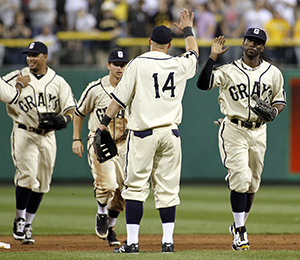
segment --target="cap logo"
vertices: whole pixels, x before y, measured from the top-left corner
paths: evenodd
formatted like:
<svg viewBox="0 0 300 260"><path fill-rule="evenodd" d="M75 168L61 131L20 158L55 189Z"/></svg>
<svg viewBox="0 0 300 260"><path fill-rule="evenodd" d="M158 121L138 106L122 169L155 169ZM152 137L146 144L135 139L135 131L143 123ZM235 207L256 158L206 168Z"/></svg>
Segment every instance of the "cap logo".
<svg viewBox="0 0 300 260"><path fill-rule="evenodd" d="M119 58L123 58L124 56L122 51L118 51L117 54Z"/></svg>
<svg viewBox="0 0 300 260"><path fill-rule="evenodd" d="M259 34L260 32L260 30L256 28L257 29L254 29L253 33L255 34Z"/></svg>
<svg viewBox="0 0 300 260"><path fill-rule="evenodd" d="M34 42L29 45L29 49L33 49L35 44Z"/></svg>

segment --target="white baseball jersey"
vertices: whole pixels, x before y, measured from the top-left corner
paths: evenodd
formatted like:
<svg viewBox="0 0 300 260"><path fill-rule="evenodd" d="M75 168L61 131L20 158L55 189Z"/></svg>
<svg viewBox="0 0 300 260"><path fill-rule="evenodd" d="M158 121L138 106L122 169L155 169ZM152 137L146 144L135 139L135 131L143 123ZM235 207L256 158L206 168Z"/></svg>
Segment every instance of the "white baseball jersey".
<svg viewBox="0 0 300 260"><path fill-rule="evenodd" d="M110 93L113 92L114 88L109 81L109 74L101 79L92 82L88 85L84 91L81 96L75 113L79 116L84 117L89 114L88 127L90 131L95 132L97 128L98 128L107 108L110 103L112 99ZM113 139L117 142L120 141L125 140L124 135L126 131L126 127L125 110L120 110L116 116L110 123L108 127Z"/></svg>
<svg viewBox="0 0 300 260"><path fill-rule="evenodd" d="M195 53L191 51L186 53L179 57L173 57L162 52L156 51L151 51L143 54L132 60L125 68L124 74L112 95L115 100L123 107L128 109L129 116L128 119L128 129L137 131L175 124L180 125L182 117L182 107L181 103L186 85L186 81L194 76L196 72L197 57Z"/></svg>
<svg viewBox="0 0 300 260"><path fill-rule="evenodd" d="M28 87L24 88L17 102L16 103L7 105L7 113L13 120L15 122L23 124L29 127L38 128L38 113L53 112L64 114L67 110L76 108L76 101L73 96L70 86L63 78L55 73L56 72L47 66L47 73L39 80L29 71L29 67L24 67L21 71L16 70L3 77L6 82L13 86L16 84L16 79L19 72L21 72L21 76L30 75L30 82Z"/></svg>
<svg viewBox="0 0 300 260"><path fill-rule="evenodd" d="M7 112L14 122L13 129L11 135L11 151L13 160L16 167L15 178L15 184L21 187L25 187L36 192L46 193L50 190L50 186L56 155L56 140L54 130L44 134L37 133L39 113L52 112L64 114L67 110L76 108L76 101L73 96L70 86L62 77L57 75L51 68L47 67L47 73L39 79L30 73L29 67L26 67L21 70L21 76L30 75L30 83L27 87L23 89L21 94L17 102L11 104L7 104ZM13 86L16 84L16 78L20 71L16 70L3 77L5 81Z"/></svg>
<svg viewBox="0 0 300 260"><path fill-rule="evenodd" d="M284 88L283 89L284 82L282 74L278 68L268 62L263 60L257 68L253 69L248 66L240 59L228 64L217 67L212 71L213 75L211 79L210 89L219 87L219 95L218 99L222 113L229 118L235 118L244 121L254 122L258 120L258 116L250 110L249 105L254 106L255 102L250 96L256 94L263 100L272 105L277 103L285 105L286 99Z"/></svg>
<svg viewBox="0 0 300 260"><path fill-rule="evenodd" d="M120 110L114 119L109 124L109 130L118 147L118 155L111 159L101 164L97 161L96 155L92 146L94 133L99 126L107 108L112 99L110 94L114 89L109 80L109 75L104 77L90 83L83 92L78 102L78 104L75 114L84 118L89 114L88 129L90 130L89 137L87 144L88 156L88 161L94 180L94 190L95 198L102 204L108 204L108 208L117 212L124 211L125 203L120 195L120 191L123 187L122 183L124 179L125 153L126 125L127 123L124 110Z"/></svg>
<svg viewBox="0 0 300 260"><path fill-rule="evenodd" d="M0 101L11 104L17 101L20 94L19 90L14 86L12 86L8 84L1 78L0 79Z"/></svg>

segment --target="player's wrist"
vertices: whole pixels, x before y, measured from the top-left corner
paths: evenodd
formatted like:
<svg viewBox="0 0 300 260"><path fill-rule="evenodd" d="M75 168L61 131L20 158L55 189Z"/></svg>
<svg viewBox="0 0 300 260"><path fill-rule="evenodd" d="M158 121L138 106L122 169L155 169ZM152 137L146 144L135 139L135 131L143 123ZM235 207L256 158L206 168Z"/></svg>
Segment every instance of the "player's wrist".
<svg viewBox="0 0 300 260"><path fill-rule="evenodd" d="M278 108L277 107L273 107L275 111L275 117L277 117L277 116L279 112L278 113Z"/></svg>
<svg viewBox="0 0 300 260"><path fill-rule="evenodd" d="M105 114L100 123L101 124L105 126L109 126L108 125L112 119L112 118L109 117Z"/></svg>
<svg viewBox="0 0 300 260"><path fill-rule="evenodd" d="M24 84L20 81L17 81L16 84L16 86L21 86L19 87L24 88Z"/></svg>
<svg viewBox="0 0 300 260"><path fill-rule="evenodd" d="M82 141L81 138L75 138L74 137L73 142L78 141Z"/></svg>
<svg viewBox="0 0 300 260"><path fill-rule="evenodd" d="M194 36L193 32L192 31L192 27L191 26L187 26L184 28L183 29L184 38L186 38L190 36Z"/></svg>

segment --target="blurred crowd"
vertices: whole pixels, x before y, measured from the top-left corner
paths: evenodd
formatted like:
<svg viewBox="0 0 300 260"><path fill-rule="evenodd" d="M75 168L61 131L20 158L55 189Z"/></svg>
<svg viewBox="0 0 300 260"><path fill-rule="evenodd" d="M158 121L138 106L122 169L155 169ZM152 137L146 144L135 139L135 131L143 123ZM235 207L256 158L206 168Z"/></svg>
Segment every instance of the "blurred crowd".
<svg viewBox="0 0 300 260"><path fill-rule="evenodd" d="M186 8L195 13L194 34L199 39L210 40L219 35L223 35L227 38L242 38L245 31L250 27L261 27L267 32L268 38L273 40L300 39L300 1L296 0L22 0L0 0L0 38L8 38L13 39L28 38L45 42L49 48L49 61L50 65L92 64L105 65L108 53L117 46L115 39L122 37L144 37L148 38L151 31L154 26L163 24L171 28L174 33L173 37L183 38L181 34L172 23L179 21L180 10ZM300 45L289 47L268 47L265 55L276 63L281 64L291 64L300 65ZM55 34L64 31L95 32L110 32L114 40L107 41L77 40L60 41ZM0 65L25 64L25 58L22 54L22 48L13 48L0 45ZM222 59L227 60L239 58L242 54L242 47L232 46ZM126 48L131 58L147 50L148 46ZM200 47L200 64L205 61L210 51L210 47ZM183 51L174 47L171 51L173 55Z"/></svg>

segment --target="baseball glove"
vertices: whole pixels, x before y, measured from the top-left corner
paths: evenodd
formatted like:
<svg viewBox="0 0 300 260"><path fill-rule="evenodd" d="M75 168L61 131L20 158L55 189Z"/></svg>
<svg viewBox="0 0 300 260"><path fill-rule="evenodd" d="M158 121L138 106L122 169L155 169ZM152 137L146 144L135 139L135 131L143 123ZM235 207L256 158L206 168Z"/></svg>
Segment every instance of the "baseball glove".
<svg viewBox="0 0 300 260"><path fill-rule="evenodd" d="M59 130L67 127L67 122L64 116L54 113L42 113L39 119L39 123L38 128L40 129L44 129L48 131L53 130Z"/></svg>
<svg viewBox="0 0 300 260"><path fill-rule="evenodd" d="M116 145L111 136L109 132L105 130L101 130L98 128L95 133L93 143L94 151L97 157L97 161L98 160L100 164L112 158L116 155L117 155L117 149Z"/></svg>
<svg viewBox="0 0 300 260"><path fill-rule="evenodd" d="M250 106L250 109L262 120L266 122L270 122L274 120L278 113L278 110L274 107L270 106L269 104L262 100L261 100L256 94L251 97L255 100L256 103L254 107Z"/></svg>

